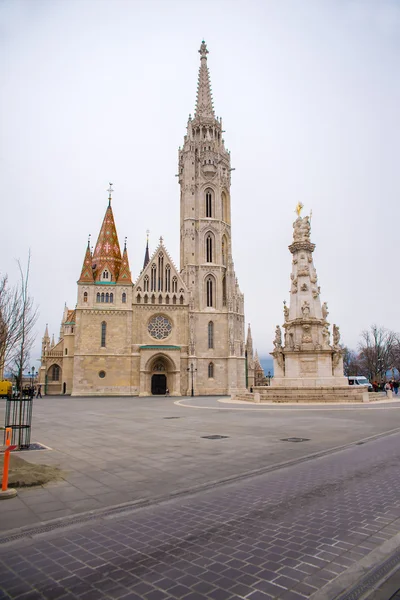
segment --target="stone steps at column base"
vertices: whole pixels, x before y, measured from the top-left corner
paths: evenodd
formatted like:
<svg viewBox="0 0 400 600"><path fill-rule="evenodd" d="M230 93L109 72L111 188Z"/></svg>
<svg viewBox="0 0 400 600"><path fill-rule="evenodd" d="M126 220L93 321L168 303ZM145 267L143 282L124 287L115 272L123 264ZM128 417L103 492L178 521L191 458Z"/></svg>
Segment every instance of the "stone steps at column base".
<svg viewBox="0 0 400 600"><path fill-rule="evenodd" d="M252 394L251 392L237 394L233 397L236 400L257 403L349 403L360 403L369 401L368 393L358 389L336 388L301 388L297 389L289 388L285 389L269 388L263 388L257 387Z"/></svg>

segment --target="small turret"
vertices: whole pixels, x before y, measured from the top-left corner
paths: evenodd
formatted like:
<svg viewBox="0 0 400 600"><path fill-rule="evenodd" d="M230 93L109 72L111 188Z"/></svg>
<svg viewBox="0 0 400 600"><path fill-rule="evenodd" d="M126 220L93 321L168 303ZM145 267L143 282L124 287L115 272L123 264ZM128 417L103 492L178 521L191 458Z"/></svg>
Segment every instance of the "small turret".
<svg viewBox="0 0 400 600"><path fill-rule="evenodd" d="M125 237L124 245L124 249L123 253L121 266L118 278L117 283L122 284L131 284L132 282L131 274L129 266L129 261L127 251L126 239Z"/></svg>
<svg viewBox="0 0 400 600"><path fill-rule="evenodd" d="M89 234L88 241L80 277L77 283L93 283L94 281L92 266L92 257L90 249L90 236Z"/></svg>

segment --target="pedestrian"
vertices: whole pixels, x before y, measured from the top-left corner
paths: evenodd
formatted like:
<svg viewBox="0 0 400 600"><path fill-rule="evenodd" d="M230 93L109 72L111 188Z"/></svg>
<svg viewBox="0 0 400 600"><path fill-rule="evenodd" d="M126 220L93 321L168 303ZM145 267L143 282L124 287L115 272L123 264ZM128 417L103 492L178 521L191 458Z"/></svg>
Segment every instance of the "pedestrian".
<svg viewBox="0 0 400 600"><path fill-rule="evenodd" d="M393 383L393 388L396 396L398 394L399 386L399 381L395 380Z"/></svg>
<svg viewBox="0 0 400 600"><path fill-rule="evenodd" d="M390 383L388 382L387 381L384 387L384 388L386 395L388 395L388 391L392 390L391 389Z"/></svg>
<svg viewBox="0 0 400 600"><path fill-rule="evenodd" d="M37 391L36 398L42 398L41 389L41 384L39 384L37 388Z"/></svg>
<svg viewBox="0 0 400 600"><path fill-rule="evenodd" d="M165 395L168 396L169 396L169 390L167 386Z"/></svg>

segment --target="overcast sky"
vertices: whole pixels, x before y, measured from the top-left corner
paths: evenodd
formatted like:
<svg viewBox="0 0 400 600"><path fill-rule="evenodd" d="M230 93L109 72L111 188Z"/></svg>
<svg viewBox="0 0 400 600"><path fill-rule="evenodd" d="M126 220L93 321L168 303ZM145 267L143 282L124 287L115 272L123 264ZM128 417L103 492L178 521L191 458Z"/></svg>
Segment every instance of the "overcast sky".
<svg viewBox="0 0 400 600"><path fill-rule="evenodd" d="M245 300L246 321L252 325L254 343L261 355L271 352L275 326L283 321L282 301L289 298L291 259L287 246L291 243L295 204L301 200L307 215L312 208L312 239L322 301L328 301L331 322L340 325L343 343L356 348L360 331L374 322L400 332L398 257L400 213L400 140L399 111L400 3L396 0L237 0L1 0L0 5L0 167L2 191L0 271L17 280L16 258L26 262L29 247L32 253L31 291L40 310L37 342L32 364L40 357L40 342L46 325L58 336L64 302L73 309L88 233L95 244L106 208L108 181L114 182L113 208L121 246L126 235L132 275L136 278L143 262L146 229L150 229L150 250L154 250L161 234L177 266L179 262L179 188L176 176L178 148L182 143L189 113L194 112L201 39L206 39L216 115L223 117L226 147L232 152L232 232L234 265Z"/></svg>

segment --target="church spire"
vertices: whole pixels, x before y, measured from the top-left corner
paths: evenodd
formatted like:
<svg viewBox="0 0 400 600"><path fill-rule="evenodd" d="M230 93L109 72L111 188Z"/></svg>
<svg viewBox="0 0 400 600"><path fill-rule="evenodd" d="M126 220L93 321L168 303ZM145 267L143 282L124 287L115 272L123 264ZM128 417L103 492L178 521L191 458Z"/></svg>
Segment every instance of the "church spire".
<svg viewBox="0 0 400 600"><path fill-rule="evenodd" d="M92 265L94 280L109 283L118 281L122 260L120 248L111 203L111 194L112 188L110 183L109 196L109 203L104 217L103 222L97 241L94 253L92 257Z"/></svg>
<svg viewBox="0 0 400 600"><path fill-rule="evenodd" d="M146 245L144 261L143 266L143 271L145 269L150 260L149 251L149 230L147 230L146 235L147 233L147 238Z"/></svg>
<svg viewBox="0 0 400 600"><path fill-rule="evenodd" d="M215 116L212 97L210 80L208 67L207 64L207 54L209 53L204 39L201 44L199 52L200 54L200 64L198 82L197 95L195 113L195 117L204 117L210 119L215 119Z"/></svg>

